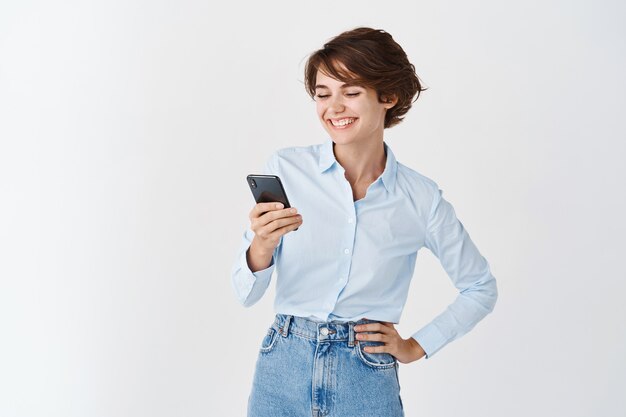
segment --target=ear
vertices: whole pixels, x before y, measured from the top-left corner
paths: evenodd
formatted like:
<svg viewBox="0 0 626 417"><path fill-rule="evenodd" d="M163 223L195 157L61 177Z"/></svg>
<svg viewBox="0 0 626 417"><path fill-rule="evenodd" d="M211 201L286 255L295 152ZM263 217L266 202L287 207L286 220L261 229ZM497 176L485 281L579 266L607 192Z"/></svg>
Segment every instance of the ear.
<svg viewBox="0 0 626 417"><path fill-rule="evenodd" d="M381 98L384 104L385 108L389 109L393 107L397 104L398 100L398 99L397 95L393 94L394 95L386 96L382 96Z"/></svg>

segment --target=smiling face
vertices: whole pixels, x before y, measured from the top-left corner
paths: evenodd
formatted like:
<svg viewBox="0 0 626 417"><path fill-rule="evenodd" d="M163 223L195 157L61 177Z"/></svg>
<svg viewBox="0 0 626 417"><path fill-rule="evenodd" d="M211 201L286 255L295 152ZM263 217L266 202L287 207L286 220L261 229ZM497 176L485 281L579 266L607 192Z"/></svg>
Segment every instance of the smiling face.
<svg viewBox="0 0 626 417"><path fill-rule="evenodd" d="M320 121L335 143L340 144L363 143L382 141L384 126L384 121L386 110L394 106L398 99L383 103L378 102L377 92L372 88L344 83L329 76L322 71L318 69L315 87L315 97L317 112Z"/></svg>

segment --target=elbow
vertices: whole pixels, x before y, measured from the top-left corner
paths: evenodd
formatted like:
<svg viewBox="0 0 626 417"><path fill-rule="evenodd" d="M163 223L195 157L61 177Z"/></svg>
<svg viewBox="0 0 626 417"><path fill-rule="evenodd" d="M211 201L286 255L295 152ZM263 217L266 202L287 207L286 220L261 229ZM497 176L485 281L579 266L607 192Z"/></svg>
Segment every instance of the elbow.
<svg viewBox="0 0 626 417"><path fill-rule="evenodd" d="M499 295L498 290L497 282L493 276L490 278L488 288L486 292L488 293L487 300L487 307L488 313L491 313L494 309Z"/></svg>
<svg viewBox="0 0 626 417"><path fill-rule="evenodd" d="M488 279L479 281L473 285L460 292L462 294L474 300L485 312L485 314L489 314L494 310L498 297L498 289L496 279L490 273Z"/></svg>
<svg viewBox="0 0 626 417"><path fill-rule="evenodd" d="M488 265L487 268L483 275L484 278L480 280L480 284L477 285L477 289L480 293L481 303L487 311L487 313L491 313L494 309L499 295L497 282Z"/></svg>

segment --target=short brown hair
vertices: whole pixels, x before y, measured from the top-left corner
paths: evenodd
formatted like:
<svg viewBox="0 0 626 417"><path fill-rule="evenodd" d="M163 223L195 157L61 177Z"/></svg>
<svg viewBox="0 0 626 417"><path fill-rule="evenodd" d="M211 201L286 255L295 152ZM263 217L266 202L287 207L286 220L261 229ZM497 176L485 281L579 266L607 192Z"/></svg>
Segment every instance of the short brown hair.
<svg viewBox="0 0 626 417"><path fill-rule="evenodd" d="M404 116L419 97L420 92L424 90L416 73L414 65L410 63L405 52L390 34L381 29L374 29L366 27L360 27L342 33L328 41L323 48L316 51L309 56L305 66L305 89L314 100L317 71L319 70L340 81L356 83L373 89L377 92L379 102L384 102L383 97L398 96L398 101L395 106L386 111L384 128L391 127L401 122ZM342 63L347 72L341 68Z"/></svg>

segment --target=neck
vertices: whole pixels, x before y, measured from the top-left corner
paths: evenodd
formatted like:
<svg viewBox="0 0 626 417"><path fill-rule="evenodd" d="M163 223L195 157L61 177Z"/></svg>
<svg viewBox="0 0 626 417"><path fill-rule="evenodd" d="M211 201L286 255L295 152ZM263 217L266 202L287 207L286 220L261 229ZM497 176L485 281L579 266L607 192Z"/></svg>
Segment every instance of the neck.
<svg viewBox="0 0 626 417"><path fill-rule="evenodd" d="M359 184L369 184L375 181L381 175L385 168L386 164L386 157L383 139L366 143L340 145L333 143L333 150L336 160L345 169L345 177L352 185Z"/></svg>

